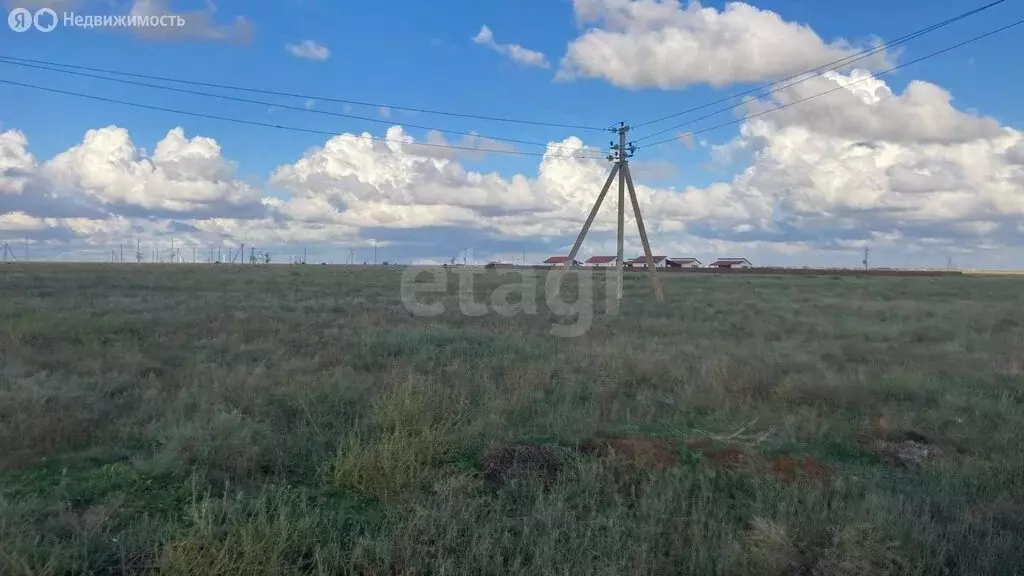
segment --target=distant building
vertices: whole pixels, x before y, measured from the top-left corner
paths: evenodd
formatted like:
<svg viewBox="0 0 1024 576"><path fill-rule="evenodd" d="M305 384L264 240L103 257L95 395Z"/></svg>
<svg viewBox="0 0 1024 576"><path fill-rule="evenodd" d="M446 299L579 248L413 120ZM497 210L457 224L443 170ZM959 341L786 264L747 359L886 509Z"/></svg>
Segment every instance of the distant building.
<svg viewBox="0 0 1024 576"><path fill-rule="evenodd" d="M687 257L680 257L676 258L666 258L666 267L677 268L699 268L704 266L697 258Z"/></svg>
<svg viewBox="0 0 1024 576"><path fill-rule="evenodd" d="M552 256L545 260L543 264L551 266L564 266L570 259L566 256ZM580 266L581 264L578 260L573 260L572 266Z"/></svg>
<svg viewBox="0 0 1024 576"><path fill-rule="evenodd" d="M647 263L646 256L639 256L626 262L626 265L630 267L646 267ZM666 267L666 256L651 256L655 267Z"/></svg>
<svg viewBox="0 0 1024 576"><path fill-rule="evenodd" d="M613 265L617 258L616 256L593 256L584 262L585 264L591 266L606 266Z"/></svg>
<svg viewBox="0 0 1024 576"><path fill-rule="evenodd" d="M743 268L749 268L753 266L746 258L719 258L710 265L710 267L717 268L728 268L732 269Z"/></svg>

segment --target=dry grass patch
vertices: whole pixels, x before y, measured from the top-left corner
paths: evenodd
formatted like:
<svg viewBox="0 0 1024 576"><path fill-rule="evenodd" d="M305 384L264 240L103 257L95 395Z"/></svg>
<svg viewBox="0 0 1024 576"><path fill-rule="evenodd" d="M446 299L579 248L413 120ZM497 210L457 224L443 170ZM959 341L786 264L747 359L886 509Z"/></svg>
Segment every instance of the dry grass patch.
<svg viewBox="0 0 1024 576"><path fill-rule="evenodd" d="M393 498L418 482L424 480L430 470L450 460L457 449L452 437L458 407L446 402L453 397L441 391L439 387L409 374L404 380L378 398L370 411L371 423L366 429L353 431L340 443L334 462L334 479L339 486L353 489L370 496L383 499Z"/></svg>
<svg viewBox="0 0 1024 576"><path fill-rule="evenodd" d="M387 267L11 264L0 279L0 508L0 574L298 574L649 575L881 574L1012 575L1024 564L1024 524L1014 503L1024 501L1019 439L1024 433L1024 294L1018 278L894 278L665 275L665 304L652 301L643 275L628 275L620 314L595 316L591 331L570 340L548 334L554 319L542 303L536 315L461 315L453 274L440 317L416 317L401 306L400 269ZM480 273L475 284L480 302L504 281L503 275Z"/></svg>

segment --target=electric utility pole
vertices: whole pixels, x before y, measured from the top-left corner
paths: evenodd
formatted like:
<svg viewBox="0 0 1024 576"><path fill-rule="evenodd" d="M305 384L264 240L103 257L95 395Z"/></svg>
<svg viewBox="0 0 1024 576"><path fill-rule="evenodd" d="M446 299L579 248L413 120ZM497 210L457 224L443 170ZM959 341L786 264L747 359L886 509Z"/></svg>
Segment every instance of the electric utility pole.
<svg viewBox="0 0 1024 576"><path fill-rule="evenodd" d="M624 244L624 218L625 196L625 174L627 170L625 163L626 137L626 133L628 129L624 123L622 123L618 132L619 138L618 150L621 157L620 162L620 169L618 175L618 203L617 240L616 273L617 297L620 301L623 296L623 276L624 260L623 256Z"/></svg>
<svg viewBox="0 0 1024 576"><path fill-rule="evenodd" d="M623 258L625 194L627 189L643 246L648 271L657 301L664 302L663 291L657 275L653 258L628 164L628 159L634 155L636 148L634 143L626 144L626 134L631 128L623 121L618 128L610 129L619 135L619 144L611 143L612 152L607 157L613 164L607 179L568 256L565 267L571 267L604 199L617 175L619 192L616 271L617 287L617 298L621 300L623 293ZM560 289L561 276L555 288L556 293Z"/></svg>

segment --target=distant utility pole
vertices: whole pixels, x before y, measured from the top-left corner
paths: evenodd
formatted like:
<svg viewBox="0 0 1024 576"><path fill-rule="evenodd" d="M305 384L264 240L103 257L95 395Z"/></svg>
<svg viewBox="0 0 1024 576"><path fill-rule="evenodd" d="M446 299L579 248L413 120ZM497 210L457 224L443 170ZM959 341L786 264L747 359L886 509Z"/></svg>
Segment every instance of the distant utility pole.
<svg viewBox="0 0 1024 576"><path fill-rule="evenodd" d="M863 262L862 262L865 269L868 269L869 265L869 258L870 248L865 246L864 251L864 255Z"/></svg>
<svg viewBox="0 0 1024 576"><path fill-rule="evenodd" d="M619 195L618 215L616 275L617 283L617 298L621 299L623 295L623 274L624 216L626 189L628 191L639 233L643 245L647 267L657 301L664 302L663 291L657 275L653 257L643 221L638 200L630 173L628 160L635 153L636 147L632 142L627 147L626 134L631 128L623 121L619 127L610 130L619 134L619 144L611 143L612 152L606 158L614 164L602 189L581 231L568 256L565 267L571 267L604 199L617 175ZM555 288L556 294L560 287L562 278L560 276Z"/></svg>
<svg viewBox="0 0 1024 576"><path fill-rule="evenodd" d="M136 259L137 263L141 263L143 260L143 253L141 252L141 248L140 239L137 238L137 242Z"/></svg>
<svg viewBox="0 0 1024 576"><path fill-rule="evenodd" d="M4 243L4 262L8 262L8 253L12 261L17 261L17 258L14 253L13 249L10 248L7 242Z"/></svg>

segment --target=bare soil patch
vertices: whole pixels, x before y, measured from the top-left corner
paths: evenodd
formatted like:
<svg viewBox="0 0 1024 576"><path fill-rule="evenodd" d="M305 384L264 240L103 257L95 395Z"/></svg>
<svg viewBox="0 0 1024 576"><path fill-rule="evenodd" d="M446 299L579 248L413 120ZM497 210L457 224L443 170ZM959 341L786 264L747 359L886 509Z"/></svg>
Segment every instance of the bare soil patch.
<svg viewBox="0 0 1024 576"><path fill-rule="evenodd" d="M709 462L717 468L736 470L753 461L754 457L739 445L728 443L720 443L709 437L704 436L687 439L684 444L688 449L700 453Z"/></svg>
<svg viewBox="0 0 1024 576"><path fill-rule="evenodd" d="M673 444L668 440L660 438L634 437L616 437L614 438L602 438L583 444L580 448L581 452L610 457L621 462L628 463L644 469L665 469L675 465L678 461L678 455Z"/></svg>
<svg viewBox="0 0 1024 576"><path fill-rule="evenodd" d="M812 457L807 457L801 460L793 457L776 457L771 464L771 470L778 477L788 482L792 482L800 479L815 480L826 480L832 477L833 473L832 469L823 463Z"/></svg>
<svg viewBox="0 0 1024 576"><path fill-rule="evenodd" d="M533 477L539 477L544 483L549 484L555 480L563 467L563 463L557 451L553 447L536 444L515 444L491 448L483 456L483 469L485 478L492 483L499 484L515 480L522 480Z"/></svg>
<svg viewBox="0 0 1024 576"><path fill-rule="evenodd" d="M883 462L892 468L917 469L928 461L944 455L948 451L942 447L933 439L927 435L915 430L893 430L885 417L879 419L877 427L877 438L868 442L867 451L877 456Z"/></svg>

